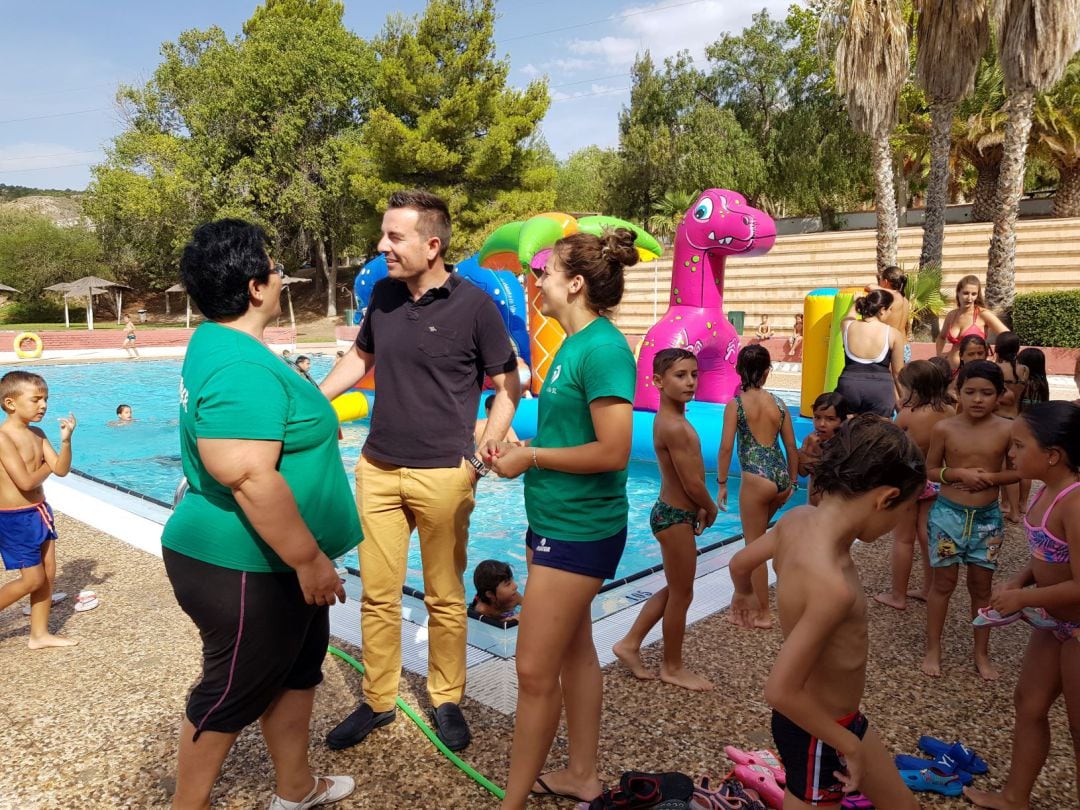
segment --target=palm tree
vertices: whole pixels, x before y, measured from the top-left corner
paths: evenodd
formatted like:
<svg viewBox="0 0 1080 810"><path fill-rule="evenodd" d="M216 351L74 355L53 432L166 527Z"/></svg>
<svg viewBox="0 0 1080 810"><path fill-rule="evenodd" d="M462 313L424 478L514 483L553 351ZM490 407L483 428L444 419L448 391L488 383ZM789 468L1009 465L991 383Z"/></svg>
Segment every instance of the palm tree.
<svg viewBox="0 0 1080 810"><path fill-rule="evenodd" d="M977 174L972 201L972 220L976 222L989 222L993 220L998 181L1003 154L1005 126L1008 116L1004 109L1005 97L1003 72L994 52L989 49L983 56L976 75L974 92L957 106L952 135L953 146L957 157L973 167Z"/></svg>
<svg viewBox="0 0 1080 810"><path fill-rule="evenodd" d="M896 263L898 227L890 135L898 119L899 94L908 72L909 60L907 28L896 0L831 0L822 16L819 31L819 53L834 53L836 89L843 99L854 128L871 138L877 221L877 262L879 270Z"/></svg>
<svg viewBox="0 0 1080 810"><path fill-rule="evenodd" d="M999 180L996 215L988 255L986 293L987 305L1008 314L1015 295L1015 226L1022 194L1027 149L1036 94L1048 91L1062 76L1080 35L1080 0L1005 0L999 37L999 56L1004 72L1009 120L1006 126L1003 160Z"/></svg>
<svg viewBox="0 0 1080 810"><path fill-rule="evenodd" d="M1080 217L1080 53L1070 60L1062 80L1052 88L1050 92L1039 96L1035 106L1033 127L1040 154L1050 161L1058 169L1059 181L1054 200L1053 216L1058 217Z"/></svg>
<svg viewBox="0 0 1080 810"><path fill-rule="evenodd" d="M959 102L972 92L981 54L985 51L990 31L990 0L915 0L919 13L916 34L918 48L916 60L916 80L929 97L931 120L930 149L930 169L926 194L924 228L920 267L941 264L949 177L950 144L954 113Z"/></svg>
<svg viewBox="0 0 1080 810"><path fill-rule="evenodd" d="M659 239L668 243L673 239L677 227L686 212L695 201L697 193L681 191L668 191L652 205L653 214L649 217L646 225L647 229Z"/></svg>

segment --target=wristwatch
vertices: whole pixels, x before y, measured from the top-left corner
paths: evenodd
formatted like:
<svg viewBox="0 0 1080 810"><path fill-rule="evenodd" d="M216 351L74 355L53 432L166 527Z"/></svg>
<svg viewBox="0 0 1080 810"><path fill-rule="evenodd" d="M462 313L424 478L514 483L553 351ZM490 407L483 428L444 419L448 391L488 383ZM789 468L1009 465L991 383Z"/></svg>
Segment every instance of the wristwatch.
<svg viewBox="0 0 1080 810"><path fill-rule="evenodd" d="M474 456L464 457L473 466L480 477L486 476L490 469L480 460Z"/></svg>

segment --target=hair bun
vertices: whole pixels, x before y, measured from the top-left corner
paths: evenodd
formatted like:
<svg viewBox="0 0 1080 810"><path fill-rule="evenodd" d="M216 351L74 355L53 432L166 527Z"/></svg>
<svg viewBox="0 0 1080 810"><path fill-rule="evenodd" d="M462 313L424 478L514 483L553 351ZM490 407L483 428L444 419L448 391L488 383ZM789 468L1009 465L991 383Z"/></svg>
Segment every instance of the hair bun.
<svg viewBox="0 0 1080 810"><path fill-rule="evenodd" d="M635 265L639 260L639 255L635 245L636 235L630 230L626 228L618 228L613 230L605 232L601 239L601 256L610 264L623 268Z"/></svg>

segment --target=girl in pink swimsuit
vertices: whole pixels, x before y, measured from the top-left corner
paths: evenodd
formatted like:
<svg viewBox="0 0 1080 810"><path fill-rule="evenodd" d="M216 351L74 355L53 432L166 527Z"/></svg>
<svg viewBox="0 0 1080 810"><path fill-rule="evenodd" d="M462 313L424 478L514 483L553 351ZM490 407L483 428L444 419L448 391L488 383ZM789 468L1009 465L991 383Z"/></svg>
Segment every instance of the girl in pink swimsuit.
<svg viewBox="0 0 1080 810"><path fill-rule="evenodd" d="M1047 756L1050 743L1048 712L1058 697L1063 694L1070 719L1080 714L1080 407L1068 402L1055 401L1026 408L1014 423L1010 459L1023 477L1046 482L1024 521L1031 555L1030 564L993 595L990 605L1003 616L1027 608L1041 609L1055 624L1047 629L1033 628L1023 662L1015 698L1016 711L1010 772L1000 794L966 788L964 793L976 806L1028 806L1033 786Z"/></svg>
<svg viewBox="0 0 1080 810"><path fill-rule="evenodd" d="M959 347L962 340L970 334L986 339L989 331L998 334L1008 330L1002 322L991 310L986 309L982 294L981 280L973 274L961 278L956 287L956 308L947 314L937 339L936 346L939 355L947 356L954 369L959 365ZM961 328L961 323L970 316L970 324L965 328Z"/></svg>

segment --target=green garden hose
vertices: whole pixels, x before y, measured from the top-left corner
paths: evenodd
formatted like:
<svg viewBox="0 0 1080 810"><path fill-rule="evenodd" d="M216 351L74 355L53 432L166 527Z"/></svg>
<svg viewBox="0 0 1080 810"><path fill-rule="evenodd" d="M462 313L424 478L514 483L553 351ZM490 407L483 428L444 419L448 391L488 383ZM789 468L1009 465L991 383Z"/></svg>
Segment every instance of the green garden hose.
<svg viewBox="0 0 1080 810"><path fill-rule="evenodd" d="M464 761L448 748L418 713L414 710L399 696L396 700L396 704L417 726L442 753L451 762L467 775L501 801L505 795L503 790ZM353 657L330 644L327 651L340 658L361 673L364 672L363 665Z"/></svg>

